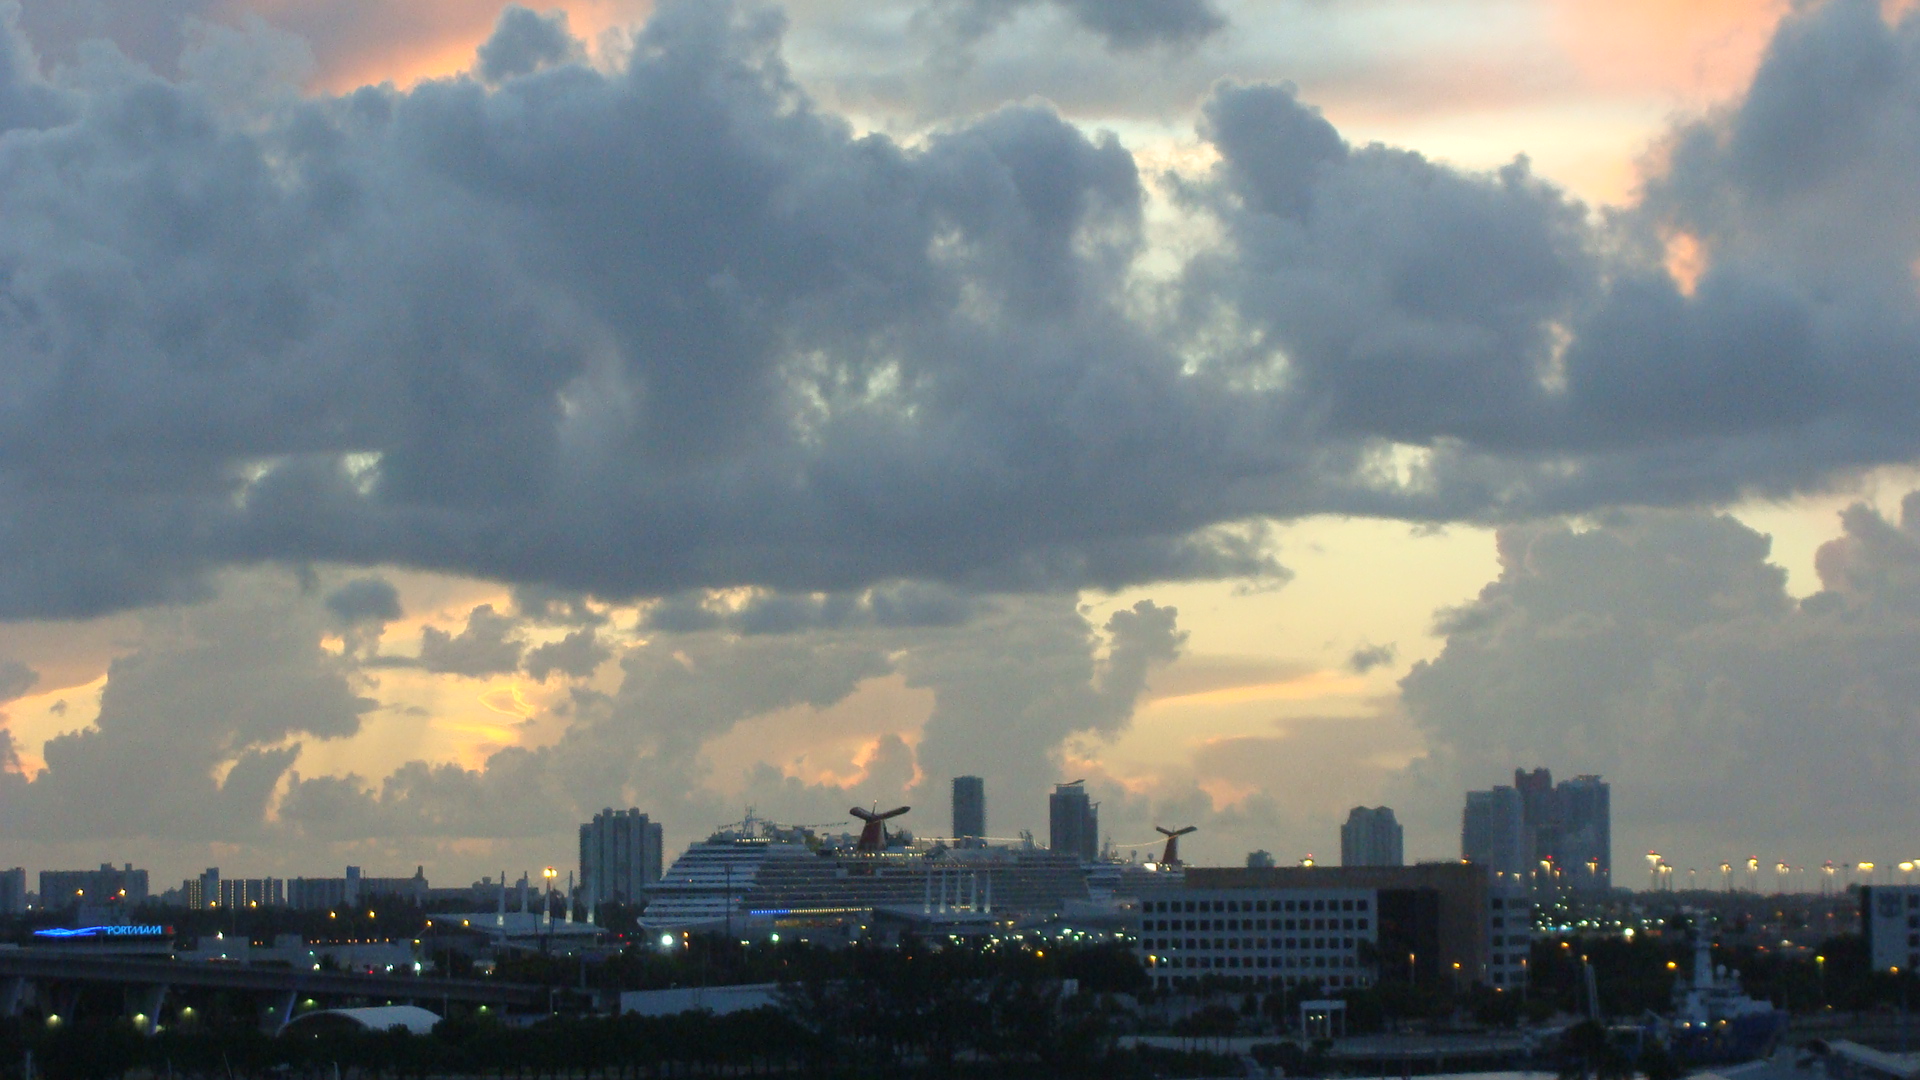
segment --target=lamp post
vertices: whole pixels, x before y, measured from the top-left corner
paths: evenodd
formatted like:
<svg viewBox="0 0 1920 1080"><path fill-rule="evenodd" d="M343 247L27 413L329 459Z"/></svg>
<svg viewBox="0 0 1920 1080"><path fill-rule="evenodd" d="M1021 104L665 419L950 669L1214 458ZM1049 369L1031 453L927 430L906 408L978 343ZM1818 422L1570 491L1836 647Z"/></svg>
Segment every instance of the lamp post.
<svg viewBox="0 0 1920 1080"><path fill-rule="evenodd" d="M552 920L551 908L554 885L557 878L557 869L551 866L543 868L544 889L542 897L542 926L550 931ZM550 937L548 933L542 933L542 953L549 951Z"/></svg>

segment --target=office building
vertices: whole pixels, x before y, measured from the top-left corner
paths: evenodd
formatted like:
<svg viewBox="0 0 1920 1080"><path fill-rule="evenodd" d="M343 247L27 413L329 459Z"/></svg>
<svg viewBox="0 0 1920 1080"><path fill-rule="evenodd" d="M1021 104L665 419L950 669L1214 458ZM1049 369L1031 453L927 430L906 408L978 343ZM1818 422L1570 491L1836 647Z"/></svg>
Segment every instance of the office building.
<svg viewBox="0 0 1920 1080"><path fill-rule="evenodd" d="M1183 881L1141 891L1137 950L1157 990L1191 987L1210 976L1244 988L1295 987L1322 994L1363 987L1385 980L1463 987L1476 983L1514 990L1524 983L1525 963L1510 960L1505 935L1496 951L1489 932L1497 916L1506 930L1504 898L1492 896L1489 878L1480 868L1460 863L1436 863L1405 867L1187 868Z"/></svg>
<svg viewBox="0 0 1920 1080"><path fill-rule="evenodd" d="M1920 886L1905 885L1895 886L1869 885L1861 889L1861 928L1872 970L1886 972L1896 968L1903 972L1920 971Z"/></svg>
<svg viewBox="0 0 1920 1080"><path fill-rule="evenodd" d="M958 847L981 847L986 835L986 824L984 780L977 776L958 776L952 780L952 811L953 823L952 834Z"/></svg>
<svg viewBox="0 0 1920 1080"><path fill-rule="evenodd" d="M58 909L79 905L140 904L149 898L148 872L144 869L136 870L130 863L118 870L110 864L102 864L98 870L76 871L41 871L39 875L41 904L43 908Z"/></svg>
<svg viewBox="0 0 1920 1080"><path fill-rule="evenodd" d="M1346 866L1404 866L1403 845L1403 830L1390 807L1354 807L1341 829L1341 865Z"/></svg>
<svg viewBox="0 0 1920 1080"><path fill-rule="evenodd" d="M16 915L26 912L26 872L23 868L17 867L0 871L0 915Z"/></svg>
<svg viewBox="0 0 1920 1080"><path fill-rule="evenodd" d="M581 894L587 912L594 912L601 903L638 903L645 885L660 879L663 865L663 827L635 808L618 811L607 808L579 828L579 862Z"/></svg>
<svg viewBox="0 0 1920 1080"><path fill-rule="evenodd" d="M1082 780L1057 785L1049 797L1049 848L1056 853L1074 854L1084 862L1095 862L1099 853L1097 804L1091 803Z"/></svg>

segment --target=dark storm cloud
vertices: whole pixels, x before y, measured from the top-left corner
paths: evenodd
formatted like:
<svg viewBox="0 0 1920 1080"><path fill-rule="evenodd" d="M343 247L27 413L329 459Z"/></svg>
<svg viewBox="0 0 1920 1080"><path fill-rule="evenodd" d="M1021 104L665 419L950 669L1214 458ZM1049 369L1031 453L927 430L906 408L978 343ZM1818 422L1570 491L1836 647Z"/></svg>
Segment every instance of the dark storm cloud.
<svg viewBox="0 0 1920 1080"><path fill-rule="evenodd" d="M617 70L588 68L554 21L510 10L474 76L316 100L270 86L295 60L264 30L207 32L168 83L97 50L48 86L11 38L0 71L0 253L0 616L81 615L200 595L213 568L257 559L403 565L482 576L557 595L650 596L752 585L775 597L856 594L884 581L921 581L964 592L1110 587L1162 579L1284 575L1256 521L1331 511L1482 521L1632 502L1680 502L1819 485L1838 470L1915 456L1920 319L1911 266L1920 252L1918 20L1888 26L1866 0L1834 0L1788 18L1744 105L1678 130L1644 203L1603 221L1524 165L1471 174L1387 146L1354 147L1285 87L1222 85L1200 118L1220 165L1181 184L1186 211L1217 222L1218 233L1165 288L1142 282L1146 186L1116 138L1078 130L1041 103L1007 107L903 145L815 109L782 67L777 14L730 3L664 3ZM1695 236L1709 261L1691 293L1664 269L1666 237ZM754 613L763 629L831 624L838 614L784 598ZM1098 5L1119 40L1143 5ZM1817 128L1817 167L1783 149ZM1174 29L1209 7L1154 5Z"/></svg>
<svg viewBox="0 0 1920 1080"><path fill-rule="evenodd" d="M988 602L954 590L930 584L903 581L859 593L809 594L757 593L736 604L698 594L685 594L667 598L650 609L642 621L646 629L682 633L723 628L741 634L781 634L823 629L840 630L868 626L896 627L960 625L978 613Z"/></svg>
<svg viewBox="0 0 1920 1080"><path fill-rule="evenodd" d="M1227 28L1227 20L1210 0L936 0L928 7L931 14L964 38L979 38L1026 9L1045 6L1056 8L1118 49L1137 49L1158 45L1191 44Z"/></svg>
<svg viewBox="0 0 1920 1080"><path fill-rule="evenodd" d="M324 605L341 621L349 625L358 625L371 622L383 623L399 619L402 615L398 592L392 583L381 577L365 577L348 581L327 595Z"/></svg>

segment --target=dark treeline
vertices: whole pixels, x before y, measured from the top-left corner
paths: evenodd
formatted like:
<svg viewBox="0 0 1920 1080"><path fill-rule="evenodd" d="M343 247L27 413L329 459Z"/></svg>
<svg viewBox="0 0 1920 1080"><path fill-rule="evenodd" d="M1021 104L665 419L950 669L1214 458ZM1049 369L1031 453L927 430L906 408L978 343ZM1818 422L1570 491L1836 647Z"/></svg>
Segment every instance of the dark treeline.
<svg viewBox="0 0 1920 1080"><path fill-rule="evenodd" d="M1178 1071L1216 1072L1227 1063L1162 1051L1122 1049L1118 1040L1136 1024L1113 992L1138 988L1142 973L1121 948L1104 946L1057 952L1039 948L798 950L789 954L778 1007L724 1016L694 1013L671 1017L558 1015L524 1027L470 1014L442 1020L430 1036L334 1029L269 1035L234 1010L225 1019L169 1022L157 1035L141 1036L127 1019L85 1014L51 1025L31 1017L0 1021L0 1077L18 1078L31 1051L36 1076L45 1080L116 1080L129 1074L197 1080L335 1080L415 1080L430 1076L470 1076L517 1080L613 1080L706 1075L795 1075L829 1077L1131 1077Z"/></svg>

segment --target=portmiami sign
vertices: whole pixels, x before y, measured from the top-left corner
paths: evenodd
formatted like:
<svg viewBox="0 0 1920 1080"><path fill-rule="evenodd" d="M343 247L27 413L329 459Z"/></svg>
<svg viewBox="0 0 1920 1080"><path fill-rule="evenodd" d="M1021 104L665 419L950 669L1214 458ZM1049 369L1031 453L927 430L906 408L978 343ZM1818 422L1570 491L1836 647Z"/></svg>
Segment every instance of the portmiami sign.
<svg viewBox="0 0 1920 1080"><path fill-rule="evenodd" d="M33 936L39 938L62 939L114 937L160 937L171 936L173 928L156 924L141 925L105 925L80 928L51 928L34 931Z"/></svg>

